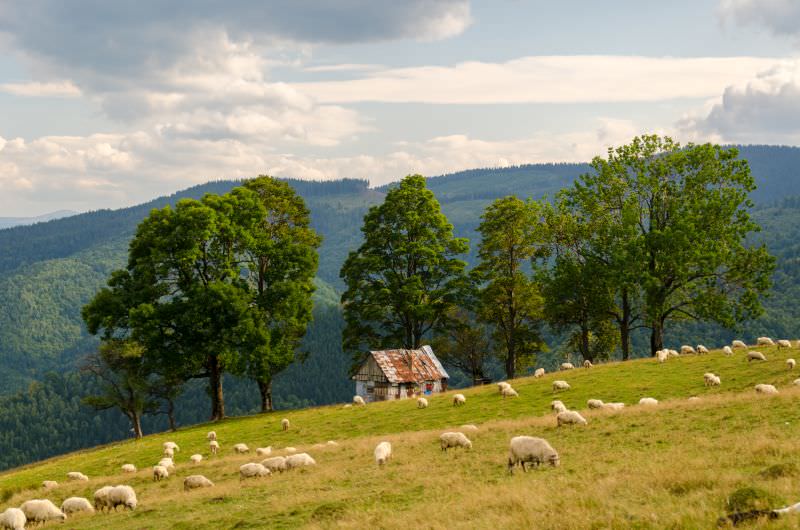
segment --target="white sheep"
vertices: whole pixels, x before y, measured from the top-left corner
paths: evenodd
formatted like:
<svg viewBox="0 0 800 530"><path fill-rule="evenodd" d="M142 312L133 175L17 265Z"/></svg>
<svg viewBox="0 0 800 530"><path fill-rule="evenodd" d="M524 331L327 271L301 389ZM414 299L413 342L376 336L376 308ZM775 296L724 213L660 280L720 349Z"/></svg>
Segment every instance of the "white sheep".
<svg viewBox="0 0 800 530"><path fill-rule="evenodd" d="M472 449L472 443L462 432L446 432L440 435L440 446L442 451L446 452L448 448L454 448L461 447L467 449Z"/></svg>
<svg viewBox="0 0 800 530"><path fill-rule="evenodd" d="M390 443L385 441L379 443L376 447L374 451L374 457L375 461L379 466L383 466L391 459L392 453L392 447Z"/></svg>
<svg viewBox="0 0 800 530"><path fill-rule="evenodd" d="M535 378L539 378L545 375L546 371L545 372L545 368L539 367L541 368L537 368L534 372L534 376Z"/></svg>
<svg viewBox="0 0 800 530"><path fill-rule="evenodd" d="M571 370L574 369L574 365L572 363L568 362L563 362L565 363L561 363L559 368L563 371L567 370Z"/></svg>
<svg viewBox="0 0 800 530"><path fill-rule="evenodd" d="M504 399L507 397L518 397L518 392L511 387L509 386L504 388L503 389L501 393Z"/></svg>
<svg viewBox="0 0 800 530"><path fill-rule="evenodd" d="M709 350L703 345L697 345L696 350L698 354L708 354L709 352Z"/></svg>
<svg viewBox="0 0 800 530"><path fill-rule="evenodd" d="M428 401L427 399L423 397L419 397L417 400L417 408L421 409L429 407L428 406Z"/></svg>
<svg viewBox="0 0 800 530"><path fill-rule="evenodd" d="M180 452L180 448L179 447L176 443L171 441L168 441L163 443L163 448L165 449L169 448L173 450L175 452Z"/></svg>
<svg viewBox="0 0 800 530"><path fill-rule="evenodd" d="M571 388L569 384L565 381L561 380L555 380L552 384L553 391L566 390L570 389Z"/></svg>
<svg viewBox="0 0 800 530"><path fill-rule="evenodd" d="M282 456L277 456L268 458L261 461L261 464L272 472L282 472L287 469L286 464L286 458Z"/></svg>
<svg viewBox="0 0 800 530"><path fill-rule="evenodd" d="M270 475L270 470L263 465L259 463L247 463L239 467L240 480L243 480L247 478L265 477Z"/></svg>
<svg viewBox="0 0 800 530"><path fill-rule="evenodd" d="M249 452L249 448L246 444L242 443L238 443L233 446L233 448L234 452L238 454L244 454Z"/></svg>
<svg viewBox="0 0 800 530"><path fill-rule="evenodd" d="M621 402L613 402L611 403L604 403L603 408L610 410L618 411L623 409L625 406L625 404Z"/></svg>
<svg viewBox="0 0 800 530"><path fill-rule="evenodd" d="M291 446L288 446L283 449L288 453L294 453L298 450L296 448Z"/></svg>
<svg viewBox="0 0 800 530"><path fill-rule="evenodd" d="M169 477L169 471L167 467L159 465L153 466L153 481L160 481L161 479L165 479Z"/></svg>
<svg viewBox="0 0 800 530"><path fill-rule="evenodd" d="M45 489L53 489L58 487L58 482L50 480L44 480L42 483L42 487Z"/></svg>
<svg viewBox="0 0 800 530"><path fill-rule="evenodd" d="M673 349L669 349L668 351L668 355L671 357L679 357L679 352Z"/></svg>
<svg viewBox="0 0 800 530"><path fill-rule="evenodd" d="M127 485L120 485L112 487L108 492L108 506L116 511L117 507L121 506L128 509L135 510L138 504L137 497L133 488Z"/></svg>
<svg viewBox="0 0 800 530"><path fill-rule="evenodd" d="M190 461L195 464L199 463L203 460L203 456L200 454L194 454L190 456Z"/></svg>
<svg viewBox="0 0 800 530"><path fill-rule="evenodd" d="M705 373L704 376L704 382L705 386L721 386L721 381L720 377L712 373Z"/></svg>
<svg viewBox="0 0 800 530"><path fill-rule="evenodd" d="M106 508L110 508L110 505L108 497L111 490L114 486L104 486L94 492L94 509L102 511Z"/></svg>
<svg viewBox="0 0 800 530"><path fill-rule="evenodd" d="M562 401L558 400L552 400L550 406L551 404L551 410L552 410L558 413L558 412L562 412L568 410L567 408Z"/></svg>
<svg viewBox="0 0 800 530"><path fill-rule="evenodd" d="M498 392L502 394L503 389L506 388L510 388L511 386L508 382L504 381L497 383L498 391Z"/></svg>
<svg viewBox="0 0 800 530"><path fill-rule="evenodd" d="M791 358L790 358L786 360L786 363L789 370L793 370L795 368L796 364L796 363L795 359Z"/></svg>
<svg viewBox="0 0 800 530"><path fill-rule="evenodd" d="M217 439L217 435L215 431L209 431L207 434L207 440L210 441L216 441Z"/></svg>
<svg viewBox="0 0 800 530"><path fill-rule="evenodd" d="M760 352L756 351L749 351L747 355L747 358L748 362L755 360L765 361L767 360L765 356Z"/></svg>
<svg viewBox="0 0 800 530"><path fill-rule="evenodd" d="M781 339L783 340L779 340L776 342L778 349L785 348L791 348L792 346L791 342L789 340Z"/></svg>
<svg viewBox="0 0 800 530"><path fill-rule="evenodd" d="M165 467L168 471L173 472L176 470L176 467L173 460L170 458L165 457L160 460L157 465Z"/></svg>
<svg viewBox="0 0 800 530"><path fill-rule="evenodd" d="M587 404L588 408L593 409L599 409L604 407L604 403L602 400L596 399L588 399Z"/></svg>
<svg viewBox="0 0 800 530"><path fill-rule="evenodd" d="M453 406L457 406L464 405L466 401L466 399L464 395L460 393L458 393L453 396Z"/></svg>
<svg viewBox="0 0 800 530"><path fill-rule="evenodd" d="M202 475L190 475L184 479L183 486L185 491L199 488L212 487L214 486L214 483Z"/></svg>
<svg viewBox="0 0 800 530"><path fill-rule="evenodd" d="M270 455L272 451L272 447L270 445L269 447L261 448L256 448L256 455L259 456L265 457Z"/></svg>
<svg viewBox="0 0 800 530"><path fill-rule="evenodd" d="M135 465L131 464L125 464L121 466L121 469L123 473L136 473L137 469Z"/></svg>
<svg viewBox="0 0 800 530"><path fill-rule="evenodd" d="M757 393L768 394L775 394L779 393L775 386L768 384L758 384L755 386L755 390Z"/></svg>
<svg viewBox="0 0 800 530"><path fill-rule="evenodd" d="M66 514L70 514L78 512L85 512L94 513L95 511L92 505L86 498L80 497L71 497L63 501L60 510Z"/></svg>
<svg viewBox="0 0 800 530"><path fill-rule="evenodd" d="M316 465L316 461L312 457L306 453L297 453L299 454L294 454L286 458L286 465L287 469L292 469L297 467L310 466Z"/></svg>
<svg viewBox="0 0 800 530"><path fill-rule="evenodd" d="M591 361L587 359L588 360L584 360L583 365L583 367L588 369L593 367L593 365Z"/></svg>
<svg viewBox="0 0 800 530"><path fill-rule="evenodd" d="M582 425L587 425L587 421L576 411L566 410L568 411L559 412L556 417L557 419L557 426L559 427L563 425L575 424Z"/></svg>
<svg viewBox="0 0 800 530"><path fill-rule="evenodd" d="M733 351L731 347L726 345L726 346L723 347L723 351L724 355L728 356L732 356L733 355Z"/></svg>
<svg viewBox="0 0 800 530"><path fill-rule="evenodd" d="M656 405L659 403L657 399L649 397L644 397L639 400L639 404L642 405Z"/></svg>
<svg viewBox="0 0 800 530"><path fill-rule="evenodd" d="M361 396L357 395L355 396L354 396L352 401L354 405L364 406L366 404L364 400Z"/></svg>
<svg viewBox="0 0 800 530"><path fill-rule="evenodd" d="M472 424L464 424L466 425L461 425L460 428L462 431L477 432L479 431L479 429L476 425Z"/></svg>
<svg viewBox="0 0 800 530"><path fill-rule="evenodd" d="M72 471L74 472L68 472L66 476L68 480L73 481L88 481L89 479L86 475L80 472L76 472Z"/></svg>
<svg viewBox="0 0 800 530"><path fill-rule="evenodd" d="M757 345L760 346L773 346L775 345L772 339L768 337L758 337L757 340Z"/></svg>
<svg viewBox="0 0 800 530"><path fill-rule="evenodd" d="M25 502L18 508L23 512L28 523L32 524L43 523L52 520L66 520L66 515L48 499L33 499Z"/></svg>
<svg viewBox="0 0 800 530"><path fill-rule="evenodd" d="M547 441L541 438L526 436L516 436L511 439L508 462L508 467L509 473L513 473L513 468L517 465L521 465L524 472L528 472L524 464L529 463L538 467L540 464L547 463L554 467L558 466L560 461L558 454Z"/></svg>
<svg viewBox="0 0 800 530"><path fill-rule="evenodd" d="M288 431L290 427L290 421L287 419L285 418L281 420L282 431Z"/></svg>
<svg viewBox="0 0 800 530"><path fill-rule="evenodd" d="M174 451L171 447L167 447L163 449L163 451L162 456L170 458L174 458Z"/></svg>
<svg viewBox="0 0 800 530"><path fill-rule="evenodd" d="M220 445L216 440L212 440L209 444L210 451L212 455L216 455L220 449Z"/></svg>
<svg viewBox="0 0 800 530"><path fill-rule="evenodd" d="M0 528L11 530L25 530L25 526L27 522L27 519L24 512L17 508L7 508L0 516Z"/></svg>
<svg viewBox="0 0 800 530"><path fill-rule="evenodd" d="M680 349L680 354L683 355L690 354L694 354L697 352L696 351L692 346L688 345L682 345Z"/></svg>
<svg viewBox="0 0 800 530"><path fill-rule="evenodd" d="M669 350L665 349L661 349L663 350L659 350L655 353L659 363L663 363L666 362L669 356Z"/></svg>
<svg viewBox="0 0 800 530"><path fill-rule="evenodd" d="M733 349L743 348L747 348L747 346L744 341L738 340L733 340L731 345Z"/></svg>

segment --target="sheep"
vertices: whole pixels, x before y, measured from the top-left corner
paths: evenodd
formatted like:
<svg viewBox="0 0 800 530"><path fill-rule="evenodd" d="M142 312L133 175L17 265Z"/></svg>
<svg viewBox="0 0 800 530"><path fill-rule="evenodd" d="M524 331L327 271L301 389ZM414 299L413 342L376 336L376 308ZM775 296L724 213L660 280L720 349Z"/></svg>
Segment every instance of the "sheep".
<svg viewBox="0 0 800 530"><path fill-rule="evenodd" d="M555 380L552 384L553 391L566 390L570 389L571 388L569 384L565 381L561 380Z"/></svg>
<svg viewBox="0 0 800 530"><path fill-rule="evenodd" d="M271 472L266 467L259 463L248 463L240 466L239 470L240 480L248 478L262 477L269 476Z"/></svg>
<svg viewBox="0 0 800 530"><path fill-rule="evenodd" d="M476 425L472 424L464 424L466 425L461 425L460 428L462 431L477 432L478 432L479 428Z"/></svg>
<svg viewBox="0 0 800 530"><path fill-rule="evenodd" d="M559 427L563 425L574 424L583 425L587 425L587 421L577 412L568 410L567 411L559 412L556 417L557 419L557 426Z"/></svg>
<svg viewBox="0 0 800 530"><path fill-rule="evenodd" d="M639 404L642 405L656 405L659 403L658 400L650 397L644 397L639 400Z"/></svg>
<svg viewBox="0 0 800 530"><path fill-rule="evenodd" d="M561 363L559 368L560 368L561 371L571 370L574 369L574 365L572 363L568 362L563 362L565 363Z"/></svg>
<svg viewBox="0 0 800 530"><path fill-rule="evenodd" d="M27 522L27 518L24 512L17 508L7 508L0 516L0 528L11 530L25 530L25 526Z"/></svg>
<svg viewBox="0 0 800 530"><path fill-rule="evenodd" d="M115 510L119 506L133 510L135 510L138 504L138 501L134 489L127 485L118 485L109 490L108 497L109 506Z"/></svg>
<svg viewBox="0 0 800 530"><path fill-rule="evenodd" d="M170 472L174 472L176 469L174 462L171 458L162 458L158 463L157 465L164 467Z"/></svg>
<svg viewBox="0 0 800 530"><path fill-rule="evenodd" d="M215 431L209 431L207 434L207 440L210 441L216 441L217 439L217 435Z"/></svg>
<svg viewBox="0 0 800 530"><path fill-rule="evenodd" d="M593 367L593 365L591 361L587 359L588 360L584 360L583 365L584 368L588 369Z"/></svg>
<svg viewBox="0 0 800 530"><path fill-rule="evenodd" d="M615 402L611 403L604 403L603 408L616 411L621 410L625 407L625 404L621 402Z"/></svg>
<svg viewBox="0 0 800 530"><path fill-rule="evenodd" d="M220 449L220 445L219 444L216 440L212 440L209 444L210 451L212 455L216 455Z"/></svg>
<svg viewBox="0 0 800 530"><path fill-rule="evenodd" d="M183 485L184 491L188 491L193 489L209 487L213 487L214 483L202 475L190 475L184 479Z"/></svg>
<svg viewBox="0 0 800 530"><path fill-rule="evenodd" d="M287 469L286 464L286 458L282 456L277 456L262 460L260 465L262 465L273 473L276 472L282 472Z"/></svg>
<svg viewBox="0 0 800 530"><path fill-rule="evenodd" d="M428 401L427 399L423 397L419 397L417 400L417 408L421 409L429 407L428 406Z"/></svg>
<svg viewBox="0 0 800 530"><path fill-rule="evenodd" d="M587 404L588 408L593 409L599 409L604 407L604 403L602 400L596 399L588 399Z"/></svg>
<svg viewBox="0 0 800 530"><path fill-rule="evenodd" d="M795 368L796 364L796 363L795 359L791 358L790 358L786 360L786 363L789 370L793 370Z"/></svg>
<svg viewBox="0 0 800 530"><path fill-rule="evenodd" d="M89 479L86 475L80 472L76 472L72 471L74 472L68 472L66 476L68 480L73 481L88 481Z"/></svg>
<svg viewBox="0 0 800 530"><path fill-rule="evenodd" d="M45 489L53 489L58 487L58 482L50 480L44 480L42 483L42 487Z"/></svg>
<svg viewBox="0 0 800 530"><path fill-rule="evenodd" d="M290 427L290 421L287 419L285 418L281 420L282 431L288 431Z"/></svg>
<svg viewBox="0 0 800 530"><path fill-rule="evenodd" d="M153 480L158 481L169 477L169 472L167 467L159 465L153 466Z"/></svg>
<svg viewBox="0 0 800 530"><path fill-rule="evenodd" d="M190 460L193 464L197 464L201 462L203 460L203 456L200 454L194 454L190 456Z"/></svg>
<svg viewBox="0 0 800 530"><path fill-rule="evenodd" d="M546 372L545 373L545 368L540 368L542 367L538 368L534 371L534 376L535 378L539 378L544 376Z"/></svg>
<svg viewBox="0 0 800 530"><path fill-rule="evenodd" d="M511 386L503 388L503 389L501 393L503 398L510 397L518 397L518 394L516 390L515 391Z"/></svg>
<svg viewBox="0 0 800 530"><path fill-rule="evenodd" d="M94 508L86 498L80 497L71 497L63 501L60 510L66 514L70 514L83 511L91 513L95 512Z"/></svg>
<svg viewBox="0 0 800 530"><path fill-rule="evenodd" d="M391 459L392 453L392 448L390 442L384 441L379 443L376 447L374 451L374 457L375 461L379 466L383 466Z"/></svg>
<svg viewBox="0 0 800 530"><path fill-rule="evenodd" d="M288 470L298 467L309 466L316 465L316 461L312 457L306 453L299 453L290 456L286 458L286 466Z"/></svg>
<svg viewBox="0 0 800 530"><path fill-rule="evenodd" d="M113 487L111 486L104 486L94 492L94 509L102 511L106 508L110 508L109 499L109 493Z"/></svg>
<svg viewBox="0 0 800 530"><path fill-rule="evenodd" d="M671 349L668 350L668 355L671 357L678 357L679 355L678 351Z"/></svg>
<svg viewBox="0 0 800 530"><path fill-rule="evenodd" d="M733 351L731 347L726 345L726 346L723 347L723 351L724 355L728 356L732 356L733 355Z"/></svg>
<svg viewBox="0 0 800 530"><path fill-rule="evenodd" d="M709 350L703 345L697 345L696 350L699 355L708 354L709 352Z"/></svg>
<svg viewBox="0 0 800 530"><path fill-rule="evenodd" d="M123 473L136 473L137 469L135 465L131 464L125 464L121 466L121 469Z"/></svg>
<svg viewBox="0 0 800 530"><path fill-rule="evenodd" d="M174 458L174 451L171 447L167 447L163 449L163 451L162 456L170 458Z"/></svg>
<svg viewBox="0 0 800 530"><path fill-rule="evenodd" d="M756 360L765 361L767 360L765 356L760 352L754 351L749 351L747 355L748 364L751 361Z"/></svg>
<svg viewBox="0 0 800 530"><path fill-rule="evenodd" d="M48 499L33 499L25 502L18 508L23 512L27 522L33 524L41 522L44 523L51 520L66 520L66 515Z"/></svg>
<svg viewBox="0 0 800 530"><path fill-rule="evenodd" d="M291 446L288 446L283 449L288 453L294 453L298 450L296 448Z"/></svg>
<svg viewBox="0 0 800 530"><path fill-rule="evenodd" d="M357 395L355 396L354 396L352 401L354 405L364 406L366 404L364 400L361 396Z"/></svg>
<svg viewBox="0 0 800 530"><path fill-rule="evenodd" d="M707 386L712 386L714 378L716 377L715 374L711 373L706 373L703 375L704 381L704 385Z"/></svg>
<svg viewBox="0 0 800 530"><path fill-rule="evenodd" d="M168 441L163 443L163 448L165 449L169 448L173 450L175 452L180 452L180 448L179 447L176 443L171 441Z"/></svg>
<svg viewBox="0 0 800 530"><path fill-rule="evenodd" d="M743 348L747 348L747 346L743 341L739 340L733 340L731 345L733 349Z"/></svg>
<svg viewBox="0 0 800 530"><path fill-rule="evenodd" d="M270 445L269 447L263 448L256 448L256 455L259 456L265 457L270 455L272 451L272 449Z"/></svg>
<svg viewBox="0 0 800 530"><path fill-rule="evenodd" d="M757 340L757 346L774 346L775 344L771 338L767 337L758 337Z"/></svg>
<svg viewBox="0 0 800 530"><path fill-rule="evenodd" d="M472 443L462 432L446 432L440 435L440 446L442 451L446 452L448 448L455 447L453 448L460 447L467 449L472 449Z"/></svg>
<svg viewBox="0 0 800 530"><path fill-rule="evenodd" d="M502 394L503 389L506 388L510 388L511 386L508 382L502 381L497 383L498 391L498 392Z"/></svg>
<svg viewBox="0 0 800 530"><path fill-rule="evenodd" d="M680 354L682 355L691 354L695 354L696 350L691 346L687 345L682 345L680 349Z"/></svg>
<svg viewBox="0 0 800 530"><path fill-rule="evenodd" d="M710 377L706 378L704 378L705 380L705 385L708 386L719 386L721 385L721 381L720 377L714 374L710 374Z"/></svg>
<svg viewBox="0 0 800 530"><path fill-rule="evenodd" d="M526 472L525 463L529 463L537 467L543 463L547 463L554 467L558 466L560 462L559 455L545 439L527 436L516 436L511 439L510 444L508 463L508 472L513 474L513 468L517 465L521 465L524 472Z"/></svg>
<svg viewBox="0 0 800 530"><path fill-rule="evenodd" d="M552 410L558 413L558 412L562 412L568 410L562 401L558 400L553 400L550 405L551 405L551 410Z"/></svg>
<svg viewBox="0 0 800 530"><path fill-rule="evenodd" d="M238 443L233 446L233 448L234 452L238 454L244 454L249 452L249 448L246 444L242 443Z"/></svg>
<svg viewBox="0 0 800 530"><path fill-rule="evenodd" d="M757 393L768 394L775 394L779 393L775 386L768 384L758 384L755 386L755 390Z"/></svg>
<svg viewBox="0 0 800 530"><path fill-rule="evenodd" d="M669 356L669 350L665 349L661 349L663 350L659 350L655 353L659 363L663 363L666 362Z"/></svg>
<svg viewBox="0 0 800 530"><path fill-rule="evenodd" d="M783 340L779 340L776 342L778 349L785 348L791 348L792 346L791 342L789 340L781 339Z"/></svg>
<svg viewBox="0 0 800 530"><path fill-rule="evenodd" d="M453 406L457 406L464 405L466 401L466 399L464 395L460 393L458 393L453 396Z"/></svg>

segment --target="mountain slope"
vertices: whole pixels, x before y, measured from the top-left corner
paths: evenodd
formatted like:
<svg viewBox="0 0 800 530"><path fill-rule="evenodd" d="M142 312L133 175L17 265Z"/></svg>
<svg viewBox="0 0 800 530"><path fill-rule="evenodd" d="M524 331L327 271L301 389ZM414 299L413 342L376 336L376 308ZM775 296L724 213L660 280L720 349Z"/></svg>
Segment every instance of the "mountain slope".
<svg viewBox="0 0 800 530"><path fill-rule="evenodd" d="M27 225L45 222L52 220L70 216L78 214L77 212L68 210L59 210L57 211L33 217L0 217L0 229L8 228L16 226Z"/></svg>

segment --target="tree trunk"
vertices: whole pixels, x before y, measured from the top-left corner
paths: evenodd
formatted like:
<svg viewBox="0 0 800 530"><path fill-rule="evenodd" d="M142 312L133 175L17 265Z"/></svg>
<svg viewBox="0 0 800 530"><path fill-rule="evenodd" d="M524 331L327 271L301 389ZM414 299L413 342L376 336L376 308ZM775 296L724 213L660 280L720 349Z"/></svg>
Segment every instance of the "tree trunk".
<svg viewBox="0 0 800 530"><path fill-rule="evenodd" d="M176 432L177 428L175 417L175 412L174 401L171 399L167 399L167 414L171 432Z"/></svg>
<svg viewBox="0 0 800 530"><path fill-rule="evenodd" d="M631 314L630 302L628 298L627 290L622 290L622 317L619 322L620 334L620 340L622 356L622 360L625 361L629 359L630 355L630 312Z"/></svg>
<svg viewBox="0 0 800 530"><path fill-rule="evenodd" d="M222 420L225 416L224 411L224 399L222 381L222 371L219 358L215 355L209 357L209 389L212 409L210 421Z"/></svg>
<svg viewBox="0 0 800 530"><path fill-rule="evenodd" d="M512 379L515 377L516 359L516 355L515 348L513 342L510 342L507 347L507 353L505 365L506 373L508 379Z"/></svg>
<svg viewBox="0 0 800 530"><path fill-rule="evenodd" d="M582 358L586 360L593 361L593 357L590 352L589 335L589 330L587 326L581 326L581 337L580 346Z"/></svg>
<svg viewBox="0 0 800 530"><path fill-rule="evenodd" d="M271 379L266 380L258 380L257 382L261 396L261 413L273 411L272 390L271 385Z"/></svg>
<svg viewBox="0 0 800 530"><path fill-rule="evenodd" d="M650 339L651 347L651 356L654 356L656 351L663 349L663 320L660 318L658 318L652 322L651 341Z"/></svg>
<svg viewBox="0 0 800 530"><path fill-rule="evenodd" d="M135 438L138 440L142 438L143 434L141 424L141 420L140 416L137 411L132 411L129 416L134 432Z"/></svg>

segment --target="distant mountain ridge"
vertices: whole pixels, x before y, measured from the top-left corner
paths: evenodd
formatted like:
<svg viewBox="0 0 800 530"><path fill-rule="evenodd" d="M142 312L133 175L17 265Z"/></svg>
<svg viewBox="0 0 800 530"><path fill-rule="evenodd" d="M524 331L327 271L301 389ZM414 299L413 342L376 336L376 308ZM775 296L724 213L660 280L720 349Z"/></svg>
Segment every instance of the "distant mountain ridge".
<svg viewBox="0 0 800 530"><path fill-rule="evenodd" d="M53 220L71 216L78 214L79 213L71 210L59 210L38 216L30 217L0 217L0 230L16 226L29 225Z"/></svg>

